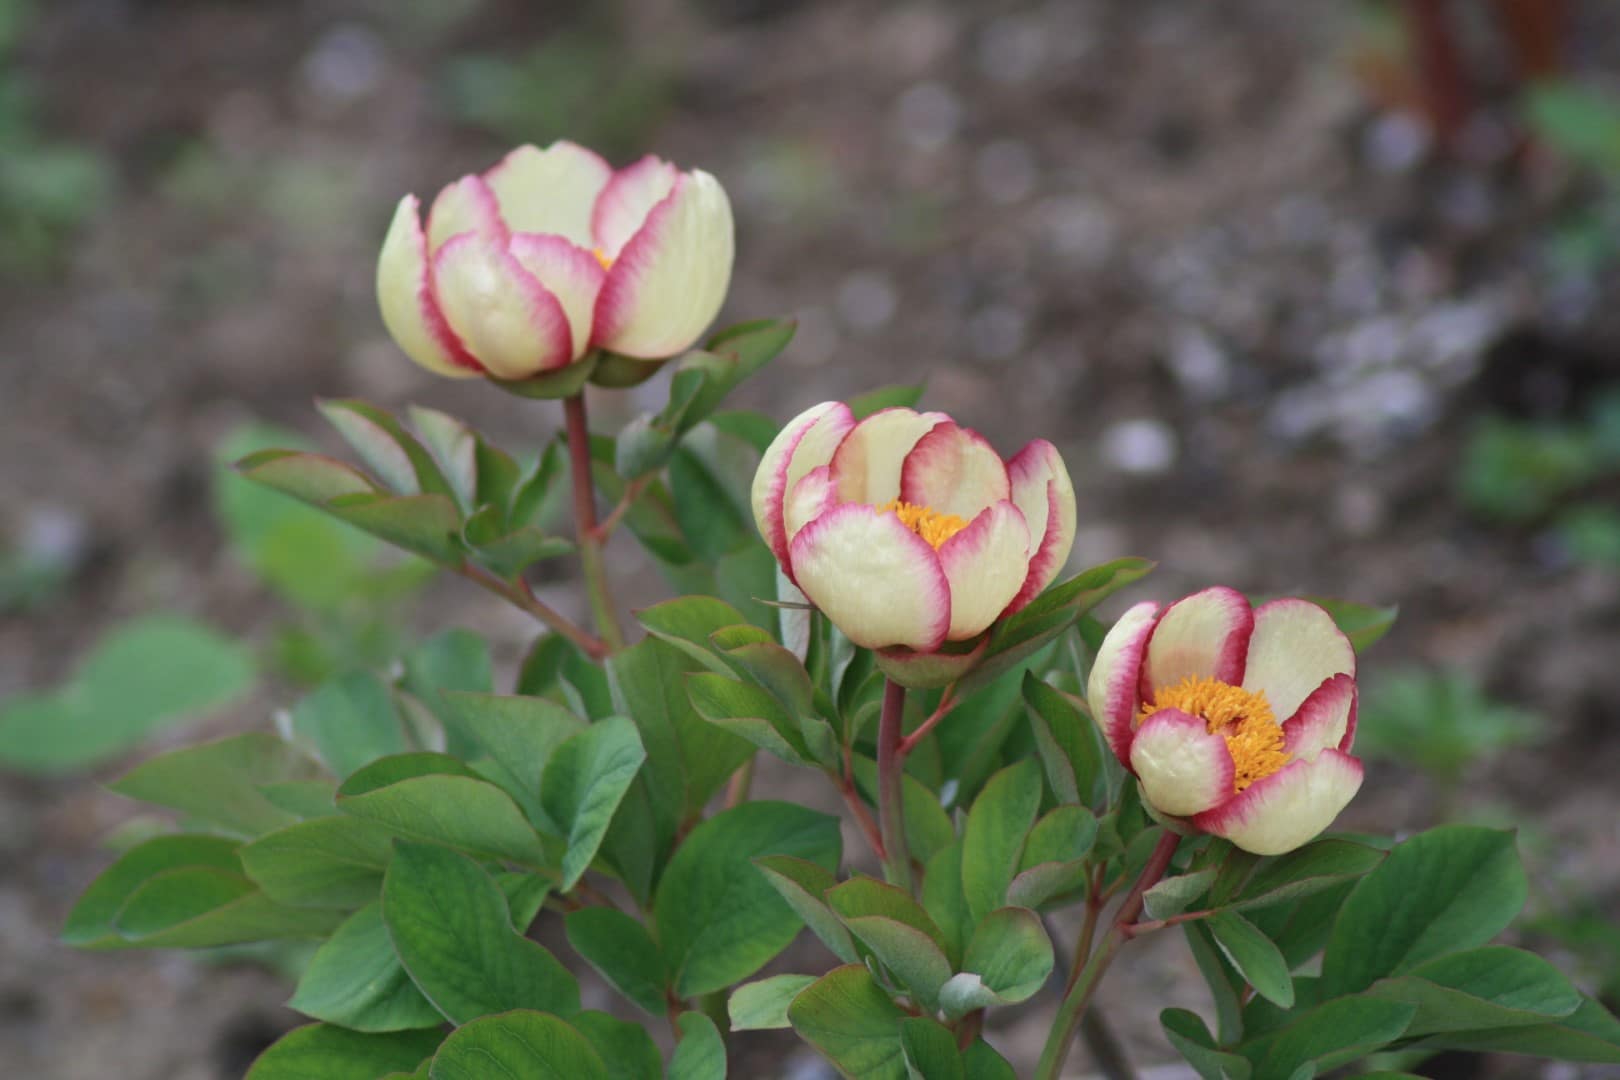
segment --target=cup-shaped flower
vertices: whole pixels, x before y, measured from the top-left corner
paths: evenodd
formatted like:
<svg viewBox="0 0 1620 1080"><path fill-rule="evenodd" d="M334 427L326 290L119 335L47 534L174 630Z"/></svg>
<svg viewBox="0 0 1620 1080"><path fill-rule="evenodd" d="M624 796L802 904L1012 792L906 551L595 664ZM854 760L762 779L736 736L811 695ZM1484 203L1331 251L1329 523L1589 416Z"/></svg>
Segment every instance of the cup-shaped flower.
<svg viewBox="0 0 1620 1080"><path fill-rule="evenodd" d="M1253 609L1242 593L1214 586L1163 608L1148 601L1129 608L1105 637L1088 680L1088 701L1118 759L1138 778L1145 801L1161 814L1189 819L1195 828L1227 838L1238 847L1261 856L1294 850L1328 827L1361 786L1362 764L1350 754L1357 716L1356 658L1350 642L1323 608L1302 599L1277 599Z"/></svg>
<svg viewBox="0 0 1620 1080"><path fill-rule="evenodd" d="M892 407L857 421L845 403L828 402L810 408L787 424L767 449L753 483L752 504L757 525L790 580L856 644L875 649L902 648L925 654L979 636L999 618L1023 607L1053 579L1067 559L1075 531L1075 493L1062 459L1050 442L1035 440L1005 462L982 436L939 413Z"/></svg>
<svg viewBox="0 0 1620 1080"><path fill-rule="evenodd" d="M588 149L560 140L544 150L521 146L484 174L464 177L439 192L422 224L417 197L408 194L399 204L379 257L376 289L385 326L414 361L439 374L522 380L566 367L595 349L646 360L664 360L690 347L718 312L728 288L733 257L733 222L729 202L718 181L703 171L684 172L651 155L618 172Z"/></svg>

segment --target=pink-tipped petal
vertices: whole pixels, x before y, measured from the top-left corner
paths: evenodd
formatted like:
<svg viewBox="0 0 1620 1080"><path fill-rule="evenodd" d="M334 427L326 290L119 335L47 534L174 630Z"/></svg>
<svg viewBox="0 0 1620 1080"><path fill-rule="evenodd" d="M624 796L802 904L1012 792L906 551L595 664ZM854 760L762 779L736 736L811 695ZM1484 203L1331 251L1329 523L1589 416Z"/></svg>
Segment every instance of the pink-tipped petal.
<svg viewBox="0 0 1620 1080"><path fill-rule="evenodd" d="M437 374L453 377L472 377L484 374L480 365L469 355L448 326L431 290L426 242L419 219L419 202L413 194L401 199L379 255L376 283L379 306L384 324L399 346L414 362Z"/></svg>
<svg viewBox="0 0 1620 1080"><path fill-rule="evenodd" d="M570 359L579 359L588 350L595 302L607 274L592 253L560 235L517 233L510 239L509 250L518 261L561 305L568 319L573 347Z"/></svg>
<svg viewBox="0 0 1620 1080"><path fill-rule="evenodd" d="M648 359L660 359L678 354L694 344L718 313L727 295L734 256L734 228L731 207L722 186L708 173L696 171L679 177L671 193L652 208L643 225L623 247L610 269L595 310L594 343L614 353Z"/></svg>
<svg viewBox="0 0 1620 1080"><path fill-rule="evenodd" d="M1286 748L1291 756L1313 759L1326 747L1348 751L1353 737L1353 720L1358 692L1354 678L1346 674L1338 674L1327 680L1307 697L1296 713L1283 724Z"/></svg>
<svg viewBox="0 0 1620 1080"><path fill-rule="evenodd" d="M758 529L784 569L788 568L788 538L783 517L783 504L786 496L801 479L814 469L829 463L837 446L855 423L848 406L841 402L823 402L806 410L785 425L765 451L755 475L751 491L751 504Z"/></svg>
<svg viewBox="0 0 1620 1080"><path fill-rule="evenodd" d="M1042 591L1060 573L1069 556L1076 530L1076 500L1073 485L1061 456L1052 444L1044 440L1034 440L1007 462L1012 500L1023 514L1031 532L1033 548L1028 575L1020 590L1008 607L1007 614L1018 611Z"/></svg>
<svg viewBox="0 0 1620 1080"><path fill-rule="evenodd" d="M1187 677L1210 678L1236 686L1243 680L1245 657L1255 617L1248 601L1239 591L1217 585L1179 600L1166 609L1151 635L1142 672L1142 695L1147 699L1158 689L1174 686Z"/></svg>
<svg viewBox="0 0 1620 1080"><path fill-rule="evenodd" d="M1028 573L1030 533L1021 513L1011 501L1005 500L991 505L939 547L938 556L951 588L951 623L947 639L957 641L975 637L991 625L1022 585Z"/></svg>
<svg viewBox="0 0 1620 1080"><path fill-rule="evenodd" d="M906 457L921 438L936 425L950 420L945 414L936 412L919 413L909 408L897 407L878 411L861 420L848 434L835 453L832 466L841 500L880 506L899 498L902 467Z"/></svg>
<svg viewBox="0 0 1620 1080"><path fill-rule="evenodd" d="M1355 795L1364 777L1361 762L1347 754L1332 748L1323 750L1314 760L1296 759L1272 775L1262 778L1223 804L1193 817L1196 828L1226 838L1243 850L1262 856L1283 854L1304 845L1327 828Z"/></svg>
<svg viewBox="0 0 1620 1080"><path fill-rule="evenodd" d="M951 422L944 422L936 425L921 438L906 457L901 472L900 498L907 502L970 520L992 504L1010 497L1011 489L1006 465L986 440L976 432Z"/></svg>
<svg viewBox="0 0 1620 1080"><path fill-rule="evenodd" d="M934 549L892 514L863 505L844 502L803 527L790 545L791 566L800 589L854 644L873 649L901 646L924 652L935 651L944 641L951 624L951 589Z"/></svg>
<svg viewBox="0 0 1620 1080"><path fill-rule="evenodd" d="M570 328L562 305L508 251L470 232L452 237L436 254L434 266L436 293L448 323L472 354L493 374L502 379L521 379L568 364L573 356Z"/></svg>
<svg viewBox="0 0 1620 1080"><path fill-rule="evenodd" d="M1177 816L1190 816L1216 807L1233 795L1235 765L1223 737L1208 733L1206 722L1175 708L1167 708L1150 713L1136 733L1130 747L1130 765L1140 780L1146 801L1161 812Z"/></svg>
<svg viewBox="0 0 1620 1080"><path fill-rule="evenodd" d="M650 154L612 175L601 191L593 206L592 221L593 246L602 251L607 258L615 260L633 236L642 228L651 210L672 192L680 175L675 166Z"/></svg>
<svg viewBox="0 0 1620 1080"><path fill-rule="evenodd" d="M506 223L515 231L559 235L587 249L595 246L591 220L598 198L613 176L613 168L598 154L568 141L557 141L543 151L529 144L516 148L483 176L498 201Z"/></svg>
<svg viewBox="0 0 1620 1080"><path fill-rule="evenodd" d="M839 500L837 496L830 466L823 465L811 470L791 489L783 504L783 521L787 540L789 544L803 527L838 504Z"/></svg>
<svg viewBox="0 0 1620 1080"><path fill-rule="evenodd" d="M1327 679L1340 673L1355 675L1355 650L1325 610L1303 599L1284 598L1267 603L1254 610L1254 629L1250 638L1242 685L1244 689L1263 691L1276 717L1291 717L1311 693Z"/></svg>
<svg viewBox="0 0 1620 1080"><path fill-rule="evenodd" d="M473 232L504 246L509 234L508 226L503 220L496 197L481 177L469 175L445 187L434 200L428 216L427 235L429 250L436 253L452 237L465 232Z"/></svg>
<svg viewBox="0 0 1620 1080"><path fill-rule="evenodd" d="M1141 703L1138 693L1139 673L1149 634L1153 628L1158 608L1153 602L1145 601L1127 610L1112 627L1099 648L1088 679L1087 698L1093 715L1103 727L1104 733L1119 760L1129 766L1134 719Z"/></svg>

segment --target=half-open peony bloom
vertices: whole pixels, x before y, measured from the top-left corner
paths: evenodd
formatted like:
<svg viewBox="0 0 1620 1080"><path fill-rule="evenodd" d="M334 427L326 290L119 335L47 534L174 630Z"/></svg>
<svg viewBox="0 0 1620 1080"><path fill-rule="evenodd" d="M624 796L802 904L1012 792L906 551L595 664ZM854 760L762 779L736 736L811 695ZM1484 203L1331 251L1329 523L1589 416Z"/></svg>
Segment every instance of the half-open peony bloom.
<svg viewBox="0 0 1620 1080"><path fill-rule="evenodd" d="M688 349L717 314L727 292L733 258L733 222L729 201L716 179L701 171L682 172L652 155L616 172L596 153L561 140L544 150L520 146L482 176L467 176L440 191L422 225L416 196L402 198L378 258L377 289L383 320L400 347L416 362L441 375L523 379L565 367L595 348L640 359L662 360Z"/></svg>
<svg viewBox="0 0 1620 1080"><path fill-rule="evenodd" d="M846 404L831 401L810 408L786 425L766 451L752 486L752 502L757 525L788 576L854 643L876 649L898 646L924 653L980 635L999 618L1022 607L1052 580L1067 560L1075 530L1075 498L1069 475L1055 447L1043 440L1033 441L1006 463L982 437L940 413L891 407L857 422Z"/></svg>
<svg viewBox="0 0 1620 1080"><path fill-rule="evenodd" d="M1357 695L1354 648L1324 609L1301 599L1278 599L1255 608L1232 588L1214 587L1182 599L1161 611L1150 601L1130 608L1109 632L1099 650L1088 684L1088 700L1116 755L1139 778L1144 799L1162 814L1188 818L1197 829L1225 837L1246 851L1266 856L1290 851L1313 839L1336 818L1360 787L1361 762L1349 754L1355 727Z"/></svg>

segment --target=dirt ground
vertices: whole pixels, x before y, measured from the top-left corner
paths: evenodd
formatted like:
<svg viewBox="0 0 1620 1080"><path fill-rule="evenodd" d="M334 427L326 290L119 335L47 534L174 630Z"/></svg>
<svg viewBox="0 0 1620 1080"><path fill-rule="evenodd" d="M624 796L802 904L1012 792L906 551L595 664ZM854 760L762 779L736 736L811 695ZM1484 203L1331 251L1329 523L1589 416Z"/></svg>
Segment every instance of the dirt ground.
<svg viewBox="0 0 1620 1080"><path fill-rule="evenodd" d="M1139 594L1167 599L1216 581L1257 593L1306 591L1402 605L1400 625L1363 666L1454 665L1547 720L1551 736L1470 776L1468 798L1533 828L1547 872L1620 916L1620 575L1557 557L1532 532L1493 528L1465 514L1455 494L1459 439L1482 409L1523 407L1528 370L1566 379L1584 356L1576 397L1619 372L1620 297L1614 272L1573 277L1548 268L1544 235L1577 188L1556 162L1516 157L1482 125L1463 164L1426 159L1421 126L1376 104L1350 61L1359 41L1353 7L1280 0L870 4L852 0L647 0L632 4L338 0L53 0L27 24L14 62L33 80L49 131L103 152L116 180L111 198L75 236L58 267L0 290L0 484L8 530L64 519L89 540L67 592L44 612L0 616L0 696L51 684L106 625L150 608L191 612L251 638L275 620L274 602L226 556L207 510L209 448L235 421L254 416L323 434L310 399L334 394L429 404L465 416L502 442L532 446L556 424L549 412L473 385L442 383L404 361L382 331L371 294L374 253L395 200L488 165L509 142L452 105L474 58L517 58L546 43L592 57L580 86L539 84L531 139L602 136L622 163L641 145L719 176L738 211L739 258L727 319L795 312L802 328L788 354L741 396L783 418L816 401L926 377L929 403L980 429L1006 452L1039 434L1060 444L1081 493L1076 566L1134 553L1162 562ZM77 955L53 941L70 901L108 860L99 842L133 807L96 787L107 775L50 782L0 774L0 1059L16 1076L185 1080L233 1077L296 1016L281 1007L289 985L262 969L164 954ZM1192 964L1177 940L1152 941L1109 979L1103 1005L1138 1067L1174 1062L1155 1019L1166 1004L1200 1005ZM1434 797L1416 772L1380 765L1343 824L1408 832L1434 823ZM446 582L417 616L421 629L477 625L513 656L527 627L493 602ZM1620 9L1574 2L1570 66L1611 83L1620 69ZM790 1042L742 1042L735 1075L808 1079L827 1072ZM992 1028L990 1038L1027 1069L1046 1025L1039 1009ZM273 686L213 727L258 728L284 699ZM654 599L662 587L632 549L620 550L630 600ZM657 385L595 400L604 427L651 402ZM1502 83L1507 61L1486 35L1474 42L1487 85ZM1501 1060L1492 1075L1604 1075ZM658 72L650 96L613 99L634 70Z"/></svg>

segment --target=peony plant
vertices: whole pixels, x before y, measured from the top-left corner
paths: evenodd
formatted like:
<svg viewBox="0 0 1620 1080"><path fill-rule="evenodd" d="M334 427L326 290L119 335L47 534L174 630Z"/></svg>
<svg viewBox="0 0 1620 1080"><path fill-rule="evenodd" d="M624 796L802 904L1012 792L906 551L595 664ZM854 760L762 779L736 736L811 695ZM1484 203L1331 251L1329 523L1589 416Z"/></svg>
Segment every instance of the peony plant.
<svg viewBox="0 0 1620 1080"><path fill-rule="evenodd" d="M1176 1007L1159 1016L1167 1043L1207 1080L1294 1080L1395 1051L1405 1063L1449 1049L1620 1063L1620 1021L1535 954L1495 943L1528 894L1511 832L1451 824L1400 840L1331 830L1363 781L1353 745L1358 655L1387 629L1393 613L1337 600L1252 600L1227 586L1127 608L1111 626L1096 612L1153 568L1132 558L1070 572L1077 492L1057 447L1036 437L1008 460L957 419L917 409L917 387L812 406L784 425L725 399L790 343L792 323L757 319L699 338L724 303L733 258L731 210L717 180L649 157L617 172L588 149L519 147L489 172L450 184L422 218L414 196L400 202L377 263L381 320L410 359L444 376L482 376L533 398L562 398L562 434L530 453L504 451L463 421L427 407L400 417L358 400L321 406L360 463L286 449L248 455L236 470L491 593L536 623L521 663L507 671L480 634L453 629L408 647L395 663L340 672L258 731L156 754L113 782L114 791L174 812L174 830L132 842L87 889L63 929L71 945L94 950L311 942L281 959L298 974L289 1006L310 1018L262 1053L251 1080L359 1077L721 1080L732 1045L809 1043L844 1077L898 1080L1057 1078L1106 973L1140 936L1178 928L1208 989L1213 1021ZM664 573L675 596L621 619L606 546L622 529ZM667 400L615 434L590 430L585 398L646 376L668 360ZM578 567L590 617L542 597L530 582L541 564ZM794 801L793 775L835 791L863 848L845 851L841 819ZM1047 1009L1057 1003L1037 1047L1003 1017ZM1111 1045L1096 1017L1086 1036L1100 1055Z"/></svg>

